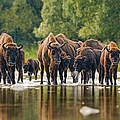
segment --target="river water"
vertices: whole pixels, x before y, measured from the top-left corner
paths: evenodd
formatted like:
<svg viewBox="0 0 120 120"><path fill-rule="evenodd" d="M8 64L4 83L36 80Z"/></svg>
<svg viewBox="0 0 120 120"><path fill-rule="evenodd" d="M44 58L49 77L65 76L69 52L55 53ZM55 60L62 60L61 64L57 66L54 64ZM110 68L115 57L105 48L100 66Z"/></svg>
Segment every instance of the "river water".
<svg viewBox="0 0 120 120"><path fill-rule="evenodd" d="M40 86L38 81L34 81L34 80L30 82L26 80L26 83L24 80L24 84L20 83L15 85L6 85L0 84L0 120L94 120L119 120L120 118L120 90L119 85L117 86L106 86L94 85L88 84L90 85L71 84L54 86L54 85L49 86L45 85ZM97 112L94 111L97 110Z"/></svg>

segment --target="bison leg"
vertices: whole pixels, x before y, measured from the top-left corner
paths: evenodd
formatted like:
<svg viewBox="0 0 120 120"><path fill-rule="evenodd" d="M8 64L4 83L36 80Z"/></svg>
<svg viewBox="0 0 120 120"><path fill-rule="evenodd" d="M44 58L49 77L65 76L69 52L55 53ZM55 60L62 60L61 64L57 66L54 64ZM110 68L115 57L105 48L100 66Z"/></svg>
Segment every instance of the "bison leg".
<svg viewBox="0 0 120 120"><path fill-rule="evenodd" d="M63 72L62 68L59 68L59 72L61 83L62 85L63 81Z"/></svg>
<svg viewBox="0 0 120 120"><path fill-rule="evenodd" d="M5 85L6 83L6 71L1 72L3 73L3 81Z"/></svg>
<svg viewBox="0 0 120 120"><path fill-rule="evenodd" d="M54 71L54 85L57 85L57 67Z"/></svg>
<svg viewBox="0 0 120 120"><path fill-rule="evenodd" d="M37 80L37 75L38 71L35 71L35 75L34 73L35 77L35 80Z"/></svg>
<svg viewBox="0 0 120 120"><path fill-rule="evenodd" d="M44 66L45 65L41 64L41 84L43 84L43 80L44 70Z"/></svg>
<svg viewBox="0 0 120 120"><path fill-rule="evenodd" d="M109 70L110 69L106 68L106 73L105 80L107 85L109 85Z"/></svg>
<svg viewBox="0 0 120 120"><path fill-rule="evenodd" d="M83 71L84 77L84 84L86 84L86 73L87 72Z"/></svg>
<svg viewBox="0 0 120 120"><path fill-rule="evenodd" d="M10 85L11 83L11 79L9 73L7 73L7 81Z"/></svg>
<svg viewBox="0 0 120 120"><path fill-rule="evenodd" d="M83 80L84 80L84 75L82 70L81 73L81 85Z"/></svg>
<svg viewBox="0 0 120 120"><path fill-rule="evenodd" d="M12 66L11 70L12 74L12 84L15 84L15 66Z"/></svg>
<svg viewBox="0 0 120 120"><path fill-rule="evenodd" d="M50 79L49 66L47 65L45 65L45 69L47 76L48 81L48 85L50 85Z"/></svg>
<svg viewBox="0 0 120 120"><path fill-rule="evenodd" d="M101 66L101 73L100 71L101 75L101 81L100 79L101 83L102 84L103 84L104 74L104 68L105 67Z"/></svg>
<svg viewBox="0 0 120 120"><path fill-rule="evenodd" d="M110 71L110 79L111 85L113 85L112 78L112 68Z"/></svg>
<svg viewBox="0 0 120 120"><path fill-rule="evenodd" d="M20 73L18 73L18 78L17 83L19 83L20 79Z"/></svg>
<svg viewBox="0 0 120 120"><path fill-rule="evenodd" d="M21 75L21 82L23 82L23 71L21 69L20 75L21 73L20 77Z"/></svg>
<svg viewBox="0 0 120 120"><path fill-rule="evenodd" d="M32 73L28 73L29 79L30 82L32 78Z"/></svg>
<svg viewBox="0 0 120 120"><path fill-rule="evenodd" d="M95 74L95 70L96 69L92 70L92 79L94 85Z"/></svg>
<svg viewBox="0 0 120 120"><path fill-rule="evenodd" d="M17 83L18 81L19 83L20 78L22 83L23 81L23 72L21 67L18 72L19 74Z"/></svg>
<svg viewBox="0 0 120 120"><path fill-rule="evenodd" d="M114 81L114 85L116 85L117 74L117 70L115 70L113 75Z"/></svg>
<svg viewBox="0 0 120 120"><path fill-rule="evenodd" d="M101 81L101 71L102 67L101 69L102 66L100 64L99 75L99 84Z"/></svg>
<svg viewBox="0 0 120 120"><path fill-rule="evenodd" d="M70 72L71 70L71 75L73 79L73 83L77 82L76 81L74 73L73 75L74 70L75 70L73 66L73 62L71 60L70 64L71 63L69 66Z"/></svg>
<svg viewBox="0 0 120 120"><path fill-rule="evenodd" d="M1 69L3 76L3 83L6 84L6 75L5 64L2 63Z"/></svg>
<svg viewBox="0 0 120 120"><path fill-rule="evenodd" d="M0 73L0 84L1 82L1 71Z"/></svg>
<svg viewBox="0 0 120 120"><path fill-rule="evenodd" d="M64 73L64 83L66 83L67 74L67 70L65 70Z"/></svg>

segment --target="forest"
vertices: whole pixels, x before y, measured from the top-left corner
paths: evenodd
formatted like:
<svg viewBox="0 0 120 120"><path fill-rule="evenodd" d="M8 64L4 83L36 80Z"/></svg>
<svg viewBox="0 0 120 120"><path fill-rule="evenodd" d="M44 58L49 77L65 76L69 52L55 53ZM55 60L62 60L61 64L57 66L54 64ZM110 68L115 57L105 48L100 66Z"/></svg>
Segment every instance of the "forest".
<svg viewBox="0 0 120 120"><path fill-rule="evenodd" d="M61 33L65 34L69 39L74 40L78 40L85 41L85 40L90 38L98 40L106 43L110 41L114 41L118 43L119 43L120 35L120 4L119 0L0 0L0 33L6 32L12 36L15 42L19 43L23 43L27 46L32 43L33 44L48 36L48 35L51 31L54 35ZM27 49L27 47L24 48Z"/></svg>

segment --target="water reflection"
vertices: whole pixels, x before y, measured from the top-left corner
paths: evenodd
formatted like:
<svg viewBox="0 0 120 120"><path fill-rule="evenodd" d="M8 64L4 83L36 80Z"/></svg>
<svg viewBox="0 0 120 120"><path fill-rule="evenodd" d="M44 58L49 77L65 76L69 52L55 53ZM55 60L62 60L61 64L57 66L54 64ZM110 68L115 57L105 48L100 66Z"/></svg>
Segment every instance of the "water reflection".
<svg viewBox="0 0 120 120"><path fill-rule="evenodd" d="M79 120L86 119L93 120L91 119L100 120L107 120L120 119L120 96L118 92L118 87L112 87L108 88L108 87L101 88L97 86L77 86L73 87L61 86L40 86L39 89L31 88L33 89L28 89L24 91L12 91L14 90L0 88L0 120L69 120ZM81 115L79 111L82 106L86 106L99 109L100 113L95 115L91 115L85 118Z"/></svg>

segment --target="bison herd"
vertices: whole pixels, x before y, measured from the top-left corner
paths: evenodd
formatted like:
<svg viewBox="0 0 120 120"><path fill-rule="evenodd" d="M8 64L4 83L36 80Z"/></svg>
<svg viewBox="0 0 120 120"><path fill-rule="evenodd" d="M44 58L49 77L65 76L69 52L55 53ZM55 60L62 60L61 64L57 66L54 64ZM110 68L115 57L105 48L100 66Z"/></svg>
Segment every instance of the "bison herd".
<svg viewBox="0 0 120 120"><path fill-rule="evenodd" d="M71 75L73 79L73 83L78 82L78 76L81 72L81 83L83 80L85 85L88 81L91 76L93 84L94 84L94 82L96 69L98 71L99 75L99 83L103 84L104 77L107 85L109 85L109 79L112 86L113 85L117 85L116 84L118 65L120 58L120 51L117 46L115 42L110 42L109 45L105 45L100 43L99 41L91 39L87 40L84 42L79 41L77 42L70 40L63 34L59 34L55 36L51 33L50 33L48 37L42 40L39 46L37 54L38 60L33 60L32 58L28 59L26 63L24 61L25 54L23 49L23 45L18 46L13 40L11 36L3 32L0 36L0 81L1 83L1 78L3 79L3 83L6 84L6 78L8 83L16 84L15 83L15 70L19 71L18 72L18 78L17 82L21 81L22 83L23 81L23 70L24 68L24 73L28 73L29 79L31 82L32 76L33 73L35 75L35 79L37 79L37 74L40 69L41 73L41 84L43 84L43 80L44 72L45 71L47 76L48 84L49 85L50 85L52 81L54 85L57 85L57 72L60 72L59 73L61 84L66 83L67 75L67 70L69 69L71 73ZM112 79L112 77L114 79L114 83ZM39 65L40 63L40 67L39 69Z"/></svg>

